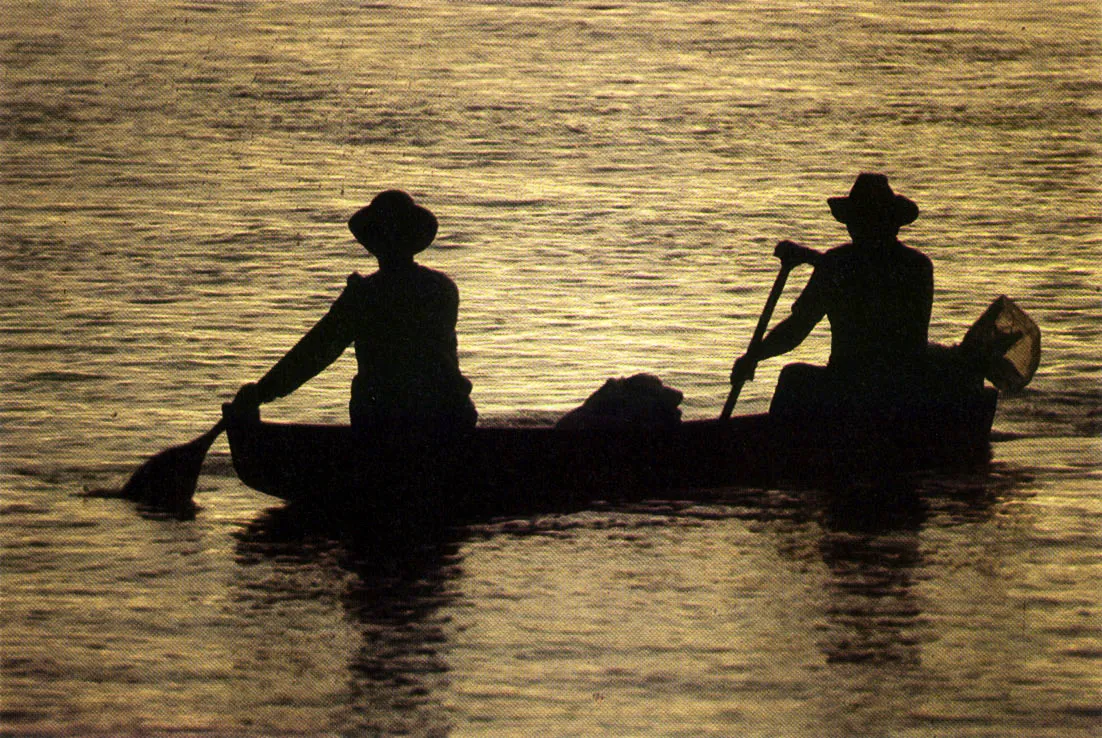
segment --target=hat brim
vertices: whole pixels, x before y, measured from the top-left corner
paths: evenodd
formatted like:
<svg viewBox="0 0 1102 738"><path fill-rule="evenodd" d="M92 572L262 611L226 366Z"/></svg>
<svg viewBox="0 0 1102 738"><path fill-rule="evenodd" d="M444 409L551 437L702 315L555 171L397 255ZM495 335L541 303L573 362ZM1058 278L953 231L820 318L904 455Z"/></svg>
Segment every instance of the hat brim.
<svg viewBox="0 0 1102 738"><path fill-rule="evenodd" d="M833 216L838 221L846 224L869 219L871 214L868 207L854 202L852 198L847 196L828 198L827 201ZM904 196L895 194L893 198L892 216L894 225L901 227L909 224L916 220L919 214L919 208L914 202Z"/></svg>

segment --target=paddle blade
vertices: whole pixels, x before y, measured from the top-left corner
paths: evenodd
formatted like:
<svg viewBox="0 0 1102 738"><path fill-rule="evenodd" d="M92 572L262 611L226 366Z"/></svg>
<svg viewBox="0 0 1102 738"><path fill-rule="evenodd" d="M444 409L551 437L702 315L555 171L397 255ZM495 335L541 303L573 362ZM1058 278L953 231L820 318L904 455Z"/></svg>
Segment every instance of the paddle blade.
<svg viewBox="0 0 1102 738"><path fill-rule="evenodd" d="M187 443L166 449L146 460L135 472L120 492L120 496L154 508L180 512L190 507L204 458L212 443L223 430L223 423L219 422L208 432Z"/></svg>
<svg viewBox="0 0 1102 738"><path fill-rule="evenodd" d="M1041 333L1035 322L1009 298L1004 295L997 298L967 332L961 344L962 351L979 358L986 378L1001 391L1015 391L1024 388L1031 380L1040 363Z"/></svg>

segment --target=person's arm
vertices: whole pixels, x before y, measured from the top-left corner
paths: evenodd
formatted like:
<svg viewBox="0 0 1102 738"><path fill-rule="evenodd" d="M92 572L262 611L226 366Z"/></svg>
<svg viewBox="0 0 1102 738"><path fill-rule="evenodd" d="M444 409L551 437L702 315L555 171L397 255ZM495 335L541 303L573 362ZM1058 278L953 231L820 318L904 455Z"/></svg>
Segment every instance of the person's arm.
<svg viewBox="0 0 1102 738"><path fill-rule="evenodd" d="M821 318L823 313L817 315L810 312L805 311L791 314L774 327L762 340L756 349L748 352L756 362L784 354L794 349L804 341Z"/></svg>
<svg viewBox="0 0 1102 738"><path fill-rule="evenodd" d="M775 326L762 340L757 346L751 346L743 356L736 360L731 375L731 383L736 383L753 379L756 366L759 362L788 352L800 345L817 323L821 316L816 317L807 313L794 313Z"/></svg>
<svg viewBox="0 0 1102 738"><path fill-rule="evenodd" d="M335 316L332 309L314 326L257 382L258 398L262 404L290 394L303 384L326 368L341 355L354 338L346 322L341 316Z"/></svg>
<svg viewBox="0 0 1102 738"><path fill-rule="evenodd" d="M312 327L258 382L247 384L240 389L235 400L235 404L253 407L289 395L336 360L354 339L354 332L348 315L349 299L347 289L334 303L327 314Z"/></svg>
<svg viewBox="0 0 1102 738"><path fill-rule="evenodd" d="M732 384L753 378L756 365L763 360L787 353L801 344L825 314L825 278L817 266L805 288L793 305L791 314L771 329L756 346L751 346L744 355L736 361L732 370L731 378Z"/></svg>

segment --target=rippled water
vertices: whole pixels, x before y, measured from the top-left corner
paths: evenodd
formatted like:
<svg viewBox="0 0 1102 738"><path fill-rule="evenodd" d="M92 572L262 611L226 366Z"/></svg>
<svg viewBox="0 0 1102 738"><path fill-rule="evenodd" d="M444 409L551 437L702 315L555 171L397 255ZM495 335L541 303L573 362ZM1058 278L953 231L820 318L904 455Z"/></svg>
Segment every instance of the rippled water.
<svg viewBox="0 0 1102 738"><path fill-rule="evenodd" d="M1099 612L1102 219L1098 211L1102 49L1098 3L966 2L703 3L657 2L141 2L0 0L0 334L2 645L0 729L4 734L471 735L1088 735L1102 730ZM451 274L461 289L460 358L486 422L553 415L577 404L607 377L649 370L685 392L686 417L711 417L723 403L730 361L744 349L776 270L772 244L787 237L824 249L845 238L824 204L863 170L883 170L924 212L902 235L936 264L932 339L953 343L995 295L1008 293L1041 324L1045 358L1025 393L1001 399L992 467L972 476L918 479L913 506L844 505L817 491L722 489L708 504L667 501L461 529L451 539L397 550L341 542L237 482L216 444L190 522L142 516L124 502L83 497L82 489L119 482L148 454L205 430L240 383L257 378L324 310L351 270L374 267L343 226L347 215L384 187L408 188L440 217L440 238L422 260ZM342 422L353 362L348 358L266 413L278 419ZM742 393L740 412L764 409L781 362L774 362ZM830 338L823 326L792 359L823 362Z"/></svg>

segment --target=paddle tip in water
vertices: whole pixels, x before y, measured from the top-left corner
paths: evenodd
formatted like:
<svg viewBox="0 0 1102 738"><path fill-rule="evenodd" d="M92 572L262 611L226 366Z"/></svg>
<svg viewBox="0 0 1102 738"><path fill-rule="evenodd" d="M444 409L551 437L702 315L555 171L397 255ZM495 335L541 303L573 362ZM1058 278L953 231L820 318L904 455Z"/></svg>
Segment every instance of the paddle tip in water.
<svg viewBox="0 0 1102 738"><path fill-rule="evenodd" d="M206 433L187 443L172 447L156 454L145 461L118 492L118 497L134 501L145 507L177 514L186 514L194 510L193 498L204 459L215 438L222 432L223 425L220 421Z"/></svg>

